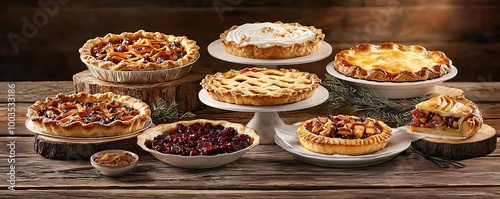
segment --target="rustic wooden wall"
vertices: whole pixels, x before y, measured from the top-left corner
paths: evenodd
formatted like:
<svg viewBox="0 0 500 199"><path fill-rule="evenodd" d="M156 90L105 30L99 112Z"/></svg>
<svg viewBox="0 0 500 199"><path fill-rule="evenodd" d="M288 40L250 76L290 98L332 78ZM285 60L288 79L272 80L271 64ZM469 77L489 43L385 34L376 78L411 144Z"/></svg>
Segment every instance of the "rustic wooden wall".
<svg viewBox="0 0 500 199"><path fill-rule="evenodd" d="M454 81L500 81L500 1L494 0L393 0L308 1L288 0L264 1L236 0L212 0L208 1L194 0L179 1L155 0L130 1L114 0L102 1L40 0L40 2L57 2L57 7L50 7L56 11L47 13L36 1L20 1L10 0L1 2L0 31L0 81L17 80L71 80L72 75L87 68L79 59L78 49L88 39L107 34L141 29L177 35L185 35L197 41L201 48L200 64L206 64L219 71L224 71L230 68L240 68L245 67L217 60L208 54L206 48L208 44L218 38L220 33L235 24L270 21L299 22L305 25L313 25L322 29L326 35L326 39L333 47L333 54L328 58L322 61L293 67L323 75L327 64L334 59L332 55L339 51L362 42L378 43L392 41L408 44L419 44L429 49L445 51L460 71ZM8 38L9 33L18 35L25 38L24 43L18 45L16 53ZM22 30L26 23L32 22L35 15L37 32L31 34Z"/></svg>

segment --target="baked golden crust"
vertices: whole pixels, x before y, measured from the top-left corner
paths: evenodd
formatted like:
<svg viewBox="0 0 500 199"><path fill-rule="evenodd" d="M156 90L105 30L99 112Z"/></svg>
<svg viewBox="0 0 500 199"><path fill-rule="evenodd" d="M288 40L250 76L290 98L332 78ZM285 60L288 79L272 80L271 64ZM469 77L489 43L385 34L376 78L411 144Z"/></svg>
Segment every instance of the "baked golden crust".
<svg viewBox="0 0 500 199"><path fill-rule="evenodd" d="M468 138L475 135L481 127L483 123L483 118L476 104L462 96L455 97L451 96L441 95L420 103L416 105L416 109L412 111L413 118L410 124L410 130L416 132L422 132L440 135L443 135Z"/></svg>
<svg viewBox="0 0 500 199"><path fill-rule="evenodd" d="M110 92L98 94L89 94L85 92L69 95L60 93L54 98L47 97L45 101L38 101L28 108L27 117L32 121L34 126L39 130L46 133L58 136L75 137L103 137L123 135L143 128L151 113L149 106L145 103L137 99L127 96L118 95ZM84 102L113 104L114 109L125 108L130 109L129 111L135 113L124 116L117 116L114 118L112 110L105 108L109 105L96 105L91 108L87 108L80 105L74 105L75 102ZM99 117L104 120L98 121L91 121L87 122L82 119L85 115L91 113L91 111L98 111L102 113ZM67 106L68 102L76 109L66 112L61 107ZM51 111L51 116L44 114L48 107ZM103 109L93 108L98 106ZM106 120L106 118L113 118L111 120ZM53 111L59 114L52 114Z"/></svg>
<svg viewBox="0 0 500 199"><path fill-rule="evenodd" d="M278 24L284 27L303 27L309 29L315 34L315 38L301 42L292 43L289 45L276 45L269 42L269 45L261 46L263 45L250 44L242 45L243 40L252 40L250 36L244 38L238 42L226 40L228 33L235 30L241 26L234 25L229 29L220 34L221 41L226 52L237 56L249 58L264 59L281 59L299 57L309 55L315 53L321 48L321 44L324 39L325 35L323 34L321 29L317 29L313 26L303 26L298 23L285 23L278 21L273 24ZM281 34L270 34L270 37L284 37L285 32ZM269 27L264 27L263 31L270 31ZM260 24L259 22L254 24Z"/></svg>
<svg viewBox="0 0 500 199"><path fill-rule="evenodd" d="M219 101L236 104L260 106L265 105L275 105L293 103L306 99L312 96L319 85L321 81L316 75L305 72L301 72L295 69L282 69L250 68L246 68L241 70L233 70L223 73L219 72L213 75L208 75L202 80L201 85L207 92L209 96Z"/></svg>
<svg viewBox="0 0 500 199"><path fill-rule="evenodd" d="M381 121L368 118L364 121L358 117L339 115L326 118L319 117L304 121L298 126L297 135L302 146L310 151L323 154L360 155L374 153L384 148L392 134L392 129ZM352 135L347 136L343 135L340 135L340 128L333 128L332 124L339 121L344 122L346 130L350 129ZM355 135L357 130L356 125L365 127L364 131L361 129L361 135ZM314 125L317 124L322 124L318 127L312 127L315 132L311 132L308 128L309 125ZM367 131L367 129L375 129L370 131L369 136Z"/></svg>
<svg viewBox="0 0 500 199"><path fill-rule="evenodd" d="M199 47L194 40L191 40L184 36L178 36L168 35L157 32L147 32L142 29L134 33L125 32L118 35L110 33L103 37L98 37L88 40L79 50L81 60L85 63L90 66L116 71L131 70L159 70L183 66L192 62L199 56Z"/></svg>
<svg viewBox="0 0 500 199"><path fill-rule="evenodd" d="M379 81L401 82L426 80L441 77L451 71L452 62L442 51L427 51L424 47L417 45L411 45L407 46L400 44L391 42L387 42L380 45L364 44L360 44L347 50L344 50L336 54L335 59L332 65L338 72L347 76L361 79Z"/></svg>

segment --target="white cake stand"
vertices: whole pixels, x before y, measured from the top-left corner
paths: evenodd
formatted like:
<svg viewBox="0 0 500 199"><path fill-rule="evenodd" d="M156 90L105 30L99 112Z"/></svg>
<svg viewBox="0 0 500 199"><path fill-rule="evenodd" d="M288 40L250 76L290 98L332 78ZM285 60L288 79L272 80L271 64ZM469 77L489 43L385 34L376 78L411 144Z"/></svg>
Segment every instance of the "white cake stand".
<svg viewBox="0 0 500 199"><path fill-rule="evenodd" d="M320 104L326 101L329 97L329 93L327 89L321 86L318 87L312 97L295 103L282 105L268 106L260 106L240 105L222 102L215 100L209 96L206 90L202 89L199 93L199 97L200 101L209 106L220 109L232 111L247 112L254 112L253 118L248 122L247 126L256 130L260 137L260 144L274 144L274 138L275 132L274 125L286 125L279 116L278 112L298 110L312 107Z"/></svg>
<svg viewBox="0 0 500 199"><path fill-rule="evenodd" d="M224 49L223 44L220 39L218 39L209 44L208 49L209 54L215 58L225 61L234 63L252 65L259 67L272 68L276 68L281 65L294 65L308 63L318 61L330 56L332 52L332 48L330 44L326 42L322 41L321 48L316 53L309 55L295 58L283 59L257 59L240 57L227 53Z"/></svg>

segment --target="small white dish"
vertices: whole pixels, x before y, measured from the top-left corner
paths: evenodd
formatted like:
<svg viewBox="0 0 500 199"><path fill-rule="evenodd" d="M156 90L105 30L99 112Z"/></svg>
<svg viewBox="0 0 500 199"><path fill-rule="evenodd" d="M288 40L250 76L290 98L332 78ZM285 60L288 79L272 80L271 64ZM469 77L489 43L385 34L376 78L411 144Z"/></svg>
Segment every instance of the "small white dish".
<svg viewBox="0 0 500 199"><path fill-rule="evenodd" d="M106 151L101 151L96 153L92 155L90 159L91 165L101 172L101 174L108 176L120 176L128 174L131 170L137 166L139 158L138 155L132 152L124 150L104 150ZM111 166L100 164L96 162L95 161L96 158L105 154L107 153L128 153L132 155L135 159L135 161L126 165L120 166Z"/></svg>
<svg viewBox="0 0 500 199"><path fill-rule="evenodd" d="M423 81L407 82L382 82L359 79L346 76L336 71L332 65L333 62L330 62L326 67L326 71L331 75L336 78L349 82L356 86L370 89L374 92L378 94L386 97L392 99L412 98L420 96L423 94L429 94L435 91L437 85L456 76L458 73L457 67L453 66L451 72L441 77L433 79Z"/></svg>
<svg viewBox="0 0 500 199"><path fill-rule="evenodd" d="M371 154L355 156L343 155L330 155L315 153L308 150L302 147L296 134L296 126L288 125L284 127L276 127L275 143L279 146L290 153L297 159L307 163L327 167L349 168L354 167L364 167L379 164L390 160L406 149L412 144L410 143L423 137L420 136L409 134L405 131L399 128L393 129L393 134L389 140L385 148L380 151Z"/></svg>

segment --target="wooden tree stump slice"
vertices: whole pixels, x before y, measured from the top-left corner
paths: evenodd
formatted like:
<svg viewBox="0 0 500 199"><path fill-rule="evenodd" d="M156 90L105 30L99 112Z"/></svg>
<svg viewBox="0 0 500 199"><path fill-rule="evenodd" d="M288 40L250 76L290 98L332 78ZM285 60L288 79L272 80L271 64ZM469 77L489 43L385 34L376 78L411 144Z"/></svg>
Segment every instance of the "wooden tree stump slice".
<svg viewBox="0 0 500 199"><path fill-rule="evenodd" d="M66 160L88 160L94 153L105 150L112 149L119 149L128 150L134 152L140 151L140 147L136 144L137 142L136 134L131 136L116 138L98 140L76 139L63 139L57 138L36 134L35 133L34 149L36 153L44 157L49 159Z"/></svg>
<svg viewBox="0 0 500 199"><path fill-rule="evenodd" d="M173 99L179 104L179 112L195 111L201 109L205 106L198 98L198 93L201 89L200 81L208 74L213 73L211 68L203 65L196 65L188 75L176 80L166 82L147 84L128 84L108 82L96 78L87 70L78 73L73 76L74 92L86 92L94 94L96 93L111 92L122 95L127 95L141 100L149 104L155 103L157 97L170 101Z"/></svg>
<svg viewBox="0 0 500 199"><path fill-rule="evenodd" d="M466 159L476 157L483 156L492 152L496 149L497 142L496 131L492 126L484 124L477 134L467 139L446 139L432 138L426 137L419 140L415 141L411 144L413 148L431 156L442 157L459 160L462 159Z"/></svg>

